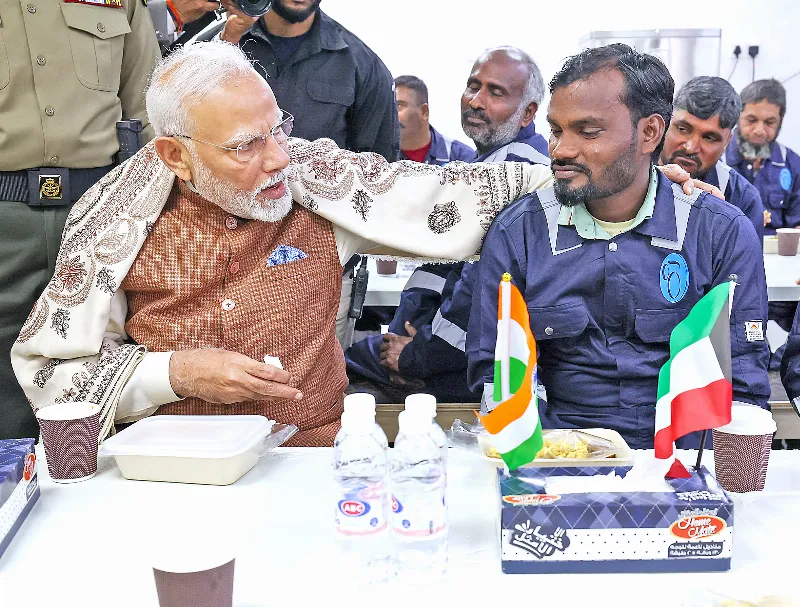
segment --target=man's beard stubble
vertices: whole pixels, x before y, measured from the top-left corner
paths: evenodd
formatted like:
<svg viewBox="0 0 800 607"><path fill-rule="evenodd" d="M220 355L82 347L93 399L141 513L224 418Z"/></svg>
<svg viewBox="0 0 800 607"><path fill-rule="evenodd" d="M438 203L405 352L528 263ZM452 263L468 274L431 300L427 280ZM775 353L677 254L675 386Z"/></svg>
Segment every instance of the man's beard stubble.
<svg viewBox="0 0 800 607"><path fill-rule="evenodd" d="M739 153L743 158L750 159L767 159L771 157L771 147L770 143L762 145L752 144L744 138L739 129L736 130L737 145Z"/></svg>
<svg viewBox="0 0 800 607"><path fill-rule="evenodd" d="M271 10L273 11L280 17L289 23L293 24L303 22L316 11L320 4L321 0L314 1L308 9L300 10L291 9L284 5L281 0L274 0L272 3Z"/></svg>
<svg viewBox="0 0 800 607"><path fill-rule="evenodd" d="M629 148L611 164L603 168L602 175L604 183L612 184L602 188L593 181L591 169L583 165L555 160L551 164L551 168L559 166L568 166L577 168L587 176L587 184L578 188L570 188L567 180L555 179L554 192L557 200L563 205L569 207L576 206L612 196L628 188L635 181L637 169L634 162L637 152L636 140L633 139Z"/></svg>
<svg viewBox="0 0 800 607"><path fill-rule="evenodd" d="M241 190L213 176L211 172L192 149L191 154L194 173L194 186L198 193L206 199L232 215L245 219L253 219L266 222L277 222L286 217L291 210L293 202L291 193L287 185L285 193L280 199L266 201L269 205L265 207L256 197L265 188L274 185L280 181L285 181L285 174L282 170L278 175L263 182L252 191Z"/></svg>
<svg viewBox="0 0 800 607"><path fill-rule="evenodd" d="M511 117L496 127L490 124L484 112L480 109L476 110L469 107L462 112L462 128L467 136L471 138L479 149L485 151L512 142L517 136L520 130L520 122L526 106L523 102ZM469 117L475 117L486 121L485 125L479 126L470 125L465 120Z"/></svg>

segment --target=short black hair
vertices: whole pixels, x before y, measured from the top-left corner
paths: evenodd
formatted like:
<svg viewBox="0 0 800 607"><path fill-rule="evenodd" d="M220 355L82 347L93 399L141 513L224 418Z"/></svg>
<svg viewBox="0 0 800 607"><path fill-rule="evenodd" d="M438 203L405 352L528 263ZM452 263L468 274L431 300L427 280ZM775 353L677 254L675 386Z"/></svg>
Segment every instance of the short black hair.
<svg viewBox="0 0 800 607"><path fill-rule="evenodd" d="M620 71L624 78L626 88L621 101L629 110L634 128L640 120L653 114L659 114L665 122L665 135L670 123L673 109L674 81L664 63L655 56L640 52L625 44L618 43L600 47L586 49L580 53L568 58L561 69L551 80L549 86L551 94L556 90L588 77L603 70L614 69ZM657 162L664 144L664 137L652 155L653 161Z"/></svg>
<svg viewBox="0 0 800 607"><path fill-rule="evenodd" d="M428 103L428 90L426 84L418 77L411 75L401 75L394 79L395 87L399 86L403 86L415 91L417 100L419 104Z"/></svg>
<svg viewBox="0 0 800 607"><path fill-rule="evenodd" d="M757 103L763 100L776 105L780 108L780 115L781 119L784 117L786 109L786 90L780 82L774 79L764 79L755 81L745 87L741 93L741 100L744 105L751 103Z"/></svg>
<svg viewBox="0 0 800 607"><path fill-rule="evenodd" d="M690 80L678 91L674 103L674 108L684 110L700 119L705 120L718 114L720 125L723 129L732 129L736 124L742 109L742 102L739 95L728 81L719 77L699 76Z"/></svg>

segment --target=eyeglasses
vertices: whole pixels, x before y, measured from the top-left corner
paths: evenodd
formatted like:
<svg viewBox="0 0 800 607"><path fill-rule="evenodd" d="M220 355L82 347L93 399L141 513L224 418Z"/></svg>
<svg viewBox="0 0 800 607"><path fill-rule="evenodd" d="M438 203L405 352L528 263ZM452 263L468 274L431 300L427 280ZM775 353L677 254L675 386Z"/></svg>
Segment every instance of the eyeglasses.
<svg viewBox="0 0 800 607"><path fill-rule="evenodd" d="M186 135L176 134L175 137L181 137L229 151L235 151L238 161L242 163L247 163L259 157L265 148L268 137L272 137L278 145L284 145L292 133L294 122L294 117L287 112L282 110L282 117L278 124L272 128L269 135L259 135L247 141L241 143L236 147L229 147L202 140Z"/></svg>

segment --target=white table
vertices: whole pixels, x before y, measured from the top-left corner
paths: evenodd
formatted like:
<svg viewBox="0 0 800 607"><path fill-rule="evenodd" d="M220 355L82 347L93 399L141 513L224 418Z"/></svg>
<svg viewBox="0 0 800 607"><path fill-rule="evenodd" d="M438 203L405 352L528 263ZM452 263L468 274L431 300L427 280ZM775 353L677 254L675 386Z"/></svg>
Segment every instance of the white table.
<svg viewBox="0 0 800 607"><path fill-rule="evenodd" d="M796 280L800 278L800 256L791 257L774 254L764 254L764 261L768 290L769 301L800 301L800 285L796 285Z"/></svg>
<svg viewBox="0 0 800 607"><path fill-rule="evenodd" d="M764 259L769 301L800 301L800 287L795 281L800 278L800 255L793 257L780 256L776 254L765 254ZM404 262L398 262L398 273L391 276L382 276L377 274L377 270L374 258L369 258L368 262L369 276L368 290L365 301L366 306L395 306L399 305L401 293L412 272L403 268Z"/></svg>
<svg viewBox="0 0 800 607"><path fill-rule="evenodd" d="M409 278L413 272L413 268L422 263L410 262L401 260L397 262L397 273L390 275L378 275L375 257L368 257L367 267L369 272L368 288L364 304L366 306L398 306L401 294Z"/></svg>
<svg viewBox="0 0 800 607"><path fill-rule="evenodd" d="M471 453L449 450L450 568L440 584L424 587L400 587L395 583L368 590L341 591L348 580L330 577L333 501L329 449L280 449L263 460L233 486L217 487L126 481L111 459L101 458L101 470L93 480L73 485L54 485L40 466L41 498L0 562L0 606L156 607L157 599L148 558L154 527L187 526L201 533L210 526L227 530L238 542L234 603L237 607L372 604L422 607L521 604L554 605L711 606L708 591L745 598L769 594L798 595L796 548L800 539L800 452L773 451L765 493L736 497L733 567L730 572L699 574L505 575L501 572L496 527L497 498L490 465ZM694 454L685 451L681 459L690 463ZM367 603L368 591L380 595ZM708 453L707 466L713 463L712 453Z"/></svg>

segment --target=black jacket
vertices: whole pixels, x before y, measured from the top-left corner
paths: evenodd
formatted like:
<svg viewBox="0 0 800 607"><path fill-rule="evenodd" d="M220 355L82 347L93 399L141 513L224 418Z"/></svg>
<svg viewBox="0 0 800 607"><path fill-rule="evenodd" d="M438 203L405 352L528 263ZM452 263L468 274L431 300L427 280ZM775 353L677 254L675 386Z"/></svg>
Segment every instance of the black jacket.
<svg viewBox="0 0 800 607"><path fill-rule="evenodd" d="M334 140L339 147L359 152L370 151L379 153L392 162L399 156L399 131L392 76L378 56L353 34L318 9L311 30L280 72L263 21L259 20L242 38L239 44L271 86L280 107L295 116L294 136L309 140L326 137Z"/></svg>

